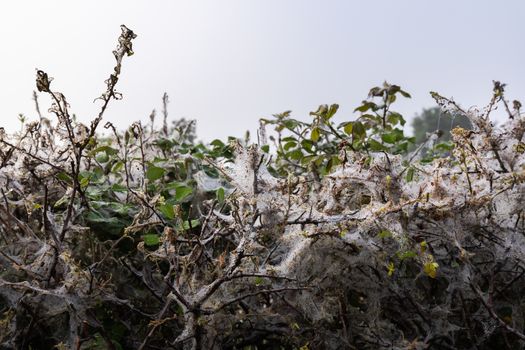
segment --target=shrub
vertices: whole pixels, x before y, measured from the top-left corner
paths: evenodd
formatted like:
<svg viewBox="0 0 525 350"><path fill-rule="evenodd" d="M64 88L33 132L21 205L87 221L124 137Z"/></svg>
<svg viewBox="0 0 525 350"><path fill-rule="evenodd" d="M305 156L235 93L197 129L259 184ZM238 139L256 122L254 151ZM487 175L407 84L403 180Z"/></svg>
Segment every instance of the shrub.
<svg viewBox="0 0 525 350"><path fill-rule="evenodd" d="M109 122L105 124L111 136L102 137L96 132L109 102L121 97L115 90L124 56L131 55L134 33L123 25L115 55L117 64L106 84L100 115L88 126L71 119L65 95L51 90L51 79L43 70L37 73L37 89L52 96L51 113L56 114L56 124L41 116L39 121L28 123L23 131L12 135L2 134L0 140L0 175L2 202L0 209L0 331L0 342L5 349L54 348L62 349L261 348L334 349L461 349L522 348L524 343L524 245L523 198L525 121L516 100L512 111L504 97L504 85L495 81L493 97L486 109L465 111L451 99L432 93L441 108L469 118L474 129L453 129L453 147L438 146L438 133L430 135L424 146L437 151L422 159L418 151L408 152L413 139L403 134L404 117L390 109L398 96L409 97L399 86L387 84L371 89L368 99L356 108L361 117L335 126L332 118L339 106L322 105L312 114L312 122L295 120L288 111L263 120L256 145L236 138L207 145L195 142L193 122L181 120L167 126L167 95L164 99L163 124L156 129L154 112L149 126L135 123L122 133ZM510 117L500 128L494 128L489 117L500 104ZM268 144L265 131L268 126L275 128Z"/></svg>

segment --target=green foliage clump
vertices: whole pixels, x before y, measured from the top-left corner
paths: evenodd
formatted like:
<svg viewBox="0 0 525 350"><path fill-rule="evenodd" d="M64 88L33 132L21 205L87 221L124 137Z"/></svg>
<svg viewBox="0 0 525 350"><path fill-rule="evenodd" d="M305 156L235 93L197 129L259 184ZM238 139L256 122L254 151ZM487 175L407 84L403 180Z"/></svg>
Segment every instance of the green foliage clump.
<svg viewBox="0 0 525 350"><path fill-rule="evenodd" d="M330 173L333 168L348 161L346 152L364 152L369 155L375 152L384 152L394 154L407 154L410 145L416 142L414 138L405 136L403 129L405 121L402 115L391 110L391 106L399 96L410 98L410 95L398 86L389 84L385 82L382 87L375 87L370 90L367 100L363 101L354 111L362 113L356 120L343 122L336 125L333 119L339 107L337 104L319 106L317 110L310 113L313 119L311 123L301 121L291 118L291 111L275 114L273 119L261 119L263 125L273 125L276 136L270 136L270 140L274 142L277 157L274 165L270 167L273 173L283 176L289 173L302 173L306 171L311 171L322 176ZM263 151L269 152L269 146L263 146Z"/></svg>

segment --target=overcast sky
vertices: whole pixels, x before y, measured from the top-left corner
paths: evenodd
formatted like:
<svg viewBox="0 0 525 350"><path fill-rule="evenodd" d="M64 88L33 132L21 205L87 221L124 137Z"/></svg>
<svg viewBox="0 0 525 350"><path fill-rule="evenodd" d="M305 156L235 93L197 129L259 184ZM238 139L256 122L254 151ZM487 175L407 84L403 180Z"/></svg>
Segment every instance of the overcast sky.
<svg viewBox="0 0 525 350"><path fill-rule="evenodd" d="M290 109L298 119L308 119L308 113L322 103L340 103L339 121L357 117L352 111L367 94L369 88L386 81L400 85L412 94L413 99L399 104L398 110L410 119L414 114L434 104L427 92L434 90L454 98L464 106L484 105L490 97L493 79L507 82L508 98L525 100L525 0L451 0L430 1L388 0L363 1L343 0L289 0L95 1L38 1L4 1L0 13L0 103L0 125L12 131L19 128L17 117L20 112L35 119L32 92L35 88L35 68L42 69L55 78L52 88L65 94L79 119L88 123L97 112L99 104L92 102L104 89L104 82L114 66L113 51L122 23L139 34L134 44L135 55L125 59L117 90L124 94L124 99L111 104L105 118L122 128L139 119L146 121L152 109L161 107L161 96L166 91L170 97L169 113L172 118L183 117L196 119L199 138L209 140L234 135L241 136L246 129L256 130L259 118ZM41 109L47 109L49 101L42 96Z"/></svg>

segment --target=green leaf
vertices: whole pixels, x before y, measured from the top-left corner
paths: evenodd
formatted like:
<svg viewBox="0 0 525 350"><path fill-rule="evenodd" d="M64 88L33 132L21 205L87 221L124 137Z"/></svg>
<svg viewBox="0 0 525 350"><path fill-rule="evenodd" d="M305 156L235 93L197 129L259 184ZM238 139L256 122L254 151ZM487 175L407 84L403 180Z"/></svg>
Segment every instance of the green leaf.
<svg viewBox="0 0 525 350"><path fill-rule="evenodd" d="M180 202L181 201L188 197L188 196L192 194L193 190L192 188L188 186L183 185L176 188L176 192L175 197L176 201Z"/></svg>
<svg viewBox="0 0 525 350"><path fill-rule="evenodd" d="M96 157L96 161L100 163L105 163L109 160L109 156L105 153L99 153Z"/></svg>
<svg viewBox="0 0 525 350"><path fill-rule="evenodd" d="M221 147L221 148L225 146L225 145L221 140L217 139L214 140L209 144L216 147Z"/></svg>
<svg viewBox="0 0 525 350"><path fill-rule="evenodd" d="M365 138L366 136L366 129L362 123L360 122L355 122L353 123L352 134L354 138L354 139L361 140Z"/></svg>
<svg viewBox="0 0 525 350"><path fill-rule="evenodd" d="M339 156L332 156L329 160L326 166L326 172L327 174L331 172L332 168L340 164L341 164L341 160L337 157Z"/></svg>
<svg viewBox="0 0 525 350"><path fill-rule="evenodd" d="M118 161L112 166L111 171L112 173L116 173L120 172L123 168L124 167L124 163L122 161Z"/></svg>
<svg viewBox="0 0 525 350"><path fill-rule="evenodd" d="M358 119L362 120L365 119L370 121L374 123L372 124L377 124L382 123L382 117L381 117L377 115L369 114L364 114Z"/></svg>
<svg viewBox="0 0 525 350"><path fill-rule="evenodd" d="M159 235L155 234L147 234L142 236L144 243L147 246L154 246L159 244L160 242Z"/></svg>
<svg viewBox="0 0 525 350"><path fill-rule="evenodd" d="M154 142L155 146L159 147L162 150L168 150L175 145L176 145L175 143L165 138L160 138L155 141Z"/></svg>
<svg viewBox="0 0 525 350"><path fill-rule="evenodd" d="M289 141L288 143L287 141L283 148L286 152L287 151L291 148L293 148L297 146L297 142L293 141Z"/></svg>
<svg viewBox="0 0 525 350"><path fill-rule="evenodd" d="M411 95L409 93L402 90L399 90L399 93L406 98L411 98Z"/></svg>
<svg viewBox="0 0 525 350"><path fill-rule="evenodd" d="M349 136L352 136L353 127L353 123L351 122L349 122L345 124L343 129L345 133Z"/></svg>
<svg viewBox="0 0 525 350"><path fill-rule="evenodd" d="M111 186L111 190L115 192L121 192L119 193L127 192L127 187L123 185L116 183Z"/></svg>
<svg viewBox="0 0 525 350"><path fill-rule="evenodd" d="M397 145L397 148L394 153L396 154L405 153L408 151L408 142L402 142Z"/></svg>
<svg viewBox="0 0 525 350"><path fill-rule="evenodd" d="M398 129L395 129L391 131L392 132L382 134L381 137L382 140L387 143L394 144L399 141L403 139L404 135L402 130Z"/></svg>
<svg viewBox="0 0 525 350"><path fill-rule="evenodd" d="M295 128L299 123L299 122L293 119L289 119L287 120L283 120L283 125L290 130L296 129Z"/></svg>
<svg viewBox="0 0 525 350"><path fill-rule="evenodd" d="M288 111L285 111L281 113L277 114L273 114L272 116L278 119L282 119L287 117L291 114L291 110L286 110Z"/></svg>
<svg viewBox="0 0 525 350"><path fill-rule="evenodd" d="M103 152L107 155L113 155L118 154L118 150L109 146L103 146L96 148L93 152L94 154Z"/></svg>
<svg viewBox="0 0 525 350"><path fill-rule="evenodd" d="M390 94L389 96L388 94L387 100L389 104L391 104L395 102L397 98L396 95L392 94Z"/></svg>
<svg viewBox="0 0 525 350"><path fill-rule="evenodd" d="M414 173L415 173L415 169L411 167L409 168L408 168L406 177L406 181L409 182L413 181Z"/></svg>
<svg viewBox="0 0 525 350"><path fill-rule="evenodd" d="M328 110L328 106L325 104L322 105L321 104L315 112L310 112L309 114L311 115L318 116L318 117L326 114Z"/></svg>
<svg viewBox="0 0 525 350"><path fill-rule="evenodd" d="M217 201L222 204L224 201L225 197L225 193L224 188L221 187L217 189L216 194Z"/></svg>
<svg viewBox="0 0 525 350"><path fill-rule="evenodd" d="M159 157L157 156L155 156L152 162L155 163L164 162L168 161L168 159Z"/></svg>
<svg viewBox="0 0 525 350"><path fill-rule="evenodd" d="M310 138L313 142L317 142L319 140L320 136L320 131L318 127L314 127L311 132L311 134Z"/></svg>
<svg viewBox="0 0 525 350"><path fill-rule="evenodd" d="M379 232L378 237L382 239L384 239L392 237L392 233L390 231L386 230L383 230Z"/></svg>
<svg viewBox="0 0 525 350"><path fill-rule="evenodd" d="M93 172L92 180L101 180L104 176L104 171L102 167L94 167Z"/></svg>
<svg viewBox="0 0 525 350"><path fill-rule="evenodd" d="M298 149L287 153L287 156L292 159L295 160L300 160L303 156L302 150Z"/></svg>
<svg viewBox="0 0 525 350"><path fill-rule="evenodd" d="M108 234L112 236L119 236L124 228L125 227L130 224L130 223L120 219L116 217L116 215L104 210L97 211L91 210L86 216L85 218L89 225L97 234L106 235Z"/></svg>
<svg viewBox="0 0 525 350"><path fill-rule="evenodd" d="M309 155L311 156L306 156L301 159L301 165L306 165L315 160L316 158L317 160L317 156L313 155Z"/></svg>
<svg viewBox="0 0 525 350"><path fill-rule="evenodd" d="M164 204L159 207L160 212L168 219L170 220L174 219L174 214L173 205L168 203Z"/></svg>
<svg viewBox="0 0 525 350"><path fill-rule="evenodd" d="M87 221L95 223L101 223L109 225L116 225L120 224L120 222L118 218L114 217L107 217L99 213L94 211L91 211L87 214L86 219Z"/></svg>
<svg viewBox="0 0 525 350"><path fill-rule="evenodd" d="M58 179L65 182L70 184L72 183L72 179L69 175L64 172L61 172L56 175L57 179Z"/></svg>
<svg viewBox="0 0 525 350"><path fill-rule="evenodd" d="M450 142L443 142L436 145L434 147L436 150L444 152L451 151L454 149L454 145L453 143L449 141Z"/></svg>
<svg viewBox="0 0 525 350"><path fill-rule="evenodd" d="M325 121L327 121L333 117L336 113L338 111L339 105L337 104L332 104L328 110L324 118Z"/></svg>
<svg viewBox="0 0 525 350"><path fill-rule="evenodd" d="M305 139L301 141L301 145L303 149L309 153L313 154L315 152L313 152L312 148L314 145L314 144L311 140Z"/></svg>
<svg viewBox="0 0 525 350"><path fill-rule="evenodd" d="M63 205L67 203L70 199L68 196L65 195L58 200L57 200L53 206L54 208L58 208Z"/></svg>
<svg viewBox="0 0 525 350"><path fill-rule="evenodd" d="M386 88L390 85L388 83L384 82L383 86L384 88L379 87L376 86L376 87L371 88L368 95L370 96L368 97L379 97L383 96L385 89L383 89Z"/></svg>
<svg viewBox="0 0 525 350"><path fill-rule="evenodd" d="M121 215L128 215L132 209L134 207L133 206L124 202L111 202L106 206L114 212Z"/></svg>
<svg viewBox="0 0 525 350"><path fill-rule="evenodd" d="M147 170L146 172L146 176L149 181L154 181L159 179L164 175L165 171L165 169L150 165Z"/></svg>
<svg viewBox="0 0 525 350"><path fill-rule="evenodd" d="M371 150L374 151L378 152L381 151L386 151L387 149L386 147L377 141L373 139L368 140L368 144Z"/></svg>
<svg viewBox="0 0 525 350"><path fill-rule="evenodd" d="M371 109L374 111L378 109L378 107L375 103L367 101L363 101L361 106L358 106L354 111L354 112L356 111L365 112Z"/></svg>
<svg viewBox="0 0 525 350"><path fill-rule="evenodd" d="M398 123L402 126L404 126L406 122L402 115L396 112L390 112L387 118L387 121L394 126L398 124Z"/></svg>
<svg viewBox="0 0 525 350"><path fill-rule="evenodd" d="M415 258L417 255L417 253L409 250L410 251L406 251L399 253L398 254L400 260L403 260Z"/></svg>
<svg viewBox="0 0 525 350"><path fill-rule="evenodd" d="M396 140L394 136L392 134L388 133L389 134L382 134L381 137L382 141L387 143L394 144Z"/></svg>
<svg viewBox="0 0 525 350"><path fill-rule="evenodd" d="M79 182L81 187L83 188L87 187L90 181L91 180L87 177L83 177Z"/></svg>
<svg viewBox="0 0 525 350"><path fill-rule="evenodd" d="M182 226L178 226L177 229L180 230L189 230L190 228L190 222L187 220L185 220L182 224ZM192 219L194 220L191 220L191 228L195 228L200 226L200 220L196 219Z"/></svg>
<svg viewBox="0 0 525 350"><path fill-rule="evenodd" d="M261 150L266 153L269 153L270 147L269 145L263 145L262 147L261 145Z"/></svg>

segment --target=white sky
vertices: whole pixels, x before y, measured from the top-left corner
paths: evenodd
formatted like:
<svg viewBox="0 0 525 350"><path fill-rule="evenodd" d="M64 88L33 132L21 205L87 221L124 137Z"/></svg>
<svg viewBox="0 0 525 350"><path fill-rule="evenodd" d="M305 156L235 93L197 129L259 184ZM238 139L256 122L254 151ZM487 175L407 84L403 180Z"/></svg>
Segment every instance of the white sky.
<svg viewBox="0 0 525 350"><path fill-rule="evenodd" d="M400 85L412 94L413 99L399 104L397 109L410 118L424 107L434 105L427 91L434 90L454 98L464 106L483 105L490 99L493 79L508 83L508 98L525 100L524 27L525 0L442 0L438 1L404 0L355 1L351 0L287 0L97 1L19 1L3 2L0 11L0 125L11 131L19 129L18 114L23 113L32 119L36 116L31 98L35 85L35 68L42 69L55 78L52 88L65 94L79 119L87 123L95 116L99 105L91 103L104 89L104 82L115 64L112 54L122 23L139 34L134 44L135 55L126 59L117 89L125 95L123 101L113 101L105 117L122 129L139 118L146 122L153 107L160 111L162 94L166 91L170 95L169 116L197 119L198 137L209 141L229 135L242 136L247 129L255 131L259 119L291 108L298 119L308 119L308 113L322 103L340 103L339 121L356 118L352 111L365 98L370 87L381 84L385 80ZM47 110L49 100L41 97L41 109Z"/></svg>

